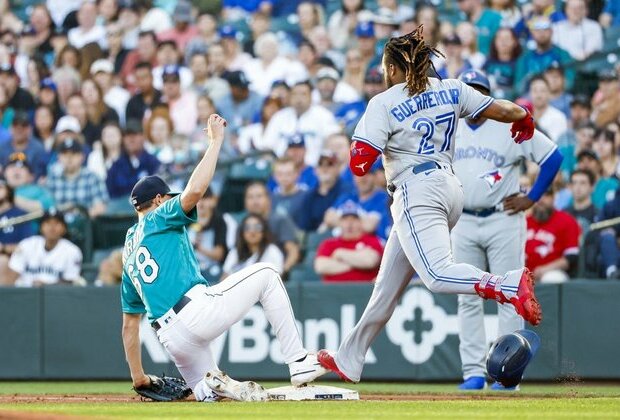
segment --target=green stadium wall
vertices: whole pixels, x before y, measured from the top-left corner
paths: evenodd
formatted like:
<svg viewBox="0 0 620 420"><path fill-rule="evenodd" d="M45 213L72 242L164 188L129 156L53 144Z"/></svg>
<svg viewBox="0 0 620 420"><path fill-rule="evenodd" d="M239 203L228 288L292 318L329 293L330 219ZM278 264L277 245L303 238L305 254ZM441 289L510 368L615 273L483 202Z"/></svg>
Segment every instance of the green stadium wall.
<svg viewBox="0 0 620 420"><path fill-rule="evenodd" d="M0 288L0 313L5 329L0 339L0 379L129 379L120 333L122 318L118 288L74 287L48 287L36 289ZM620 342L620 283L585 281L575 281L560 285L540 285L537 290L544 310L544 321L536 330L542 339L541 349L527 372L527 377L534 380L554 380L559 378L620 379L620 362L616 359ZM431 294L425 287L413 286L406 291L393 316L368 353L363 379L411 381L442 381L459 379L461 371L458 347L457 296ZM372 290L370 284L327 285L316 283L299 283L287 286L304 343L310 349L335 348L360 317ZM287 379L288 371L283 364L278 343L272 334L261 307L255 306L245 318L212 343L212 350L221 368L235 378ZM143 363L148 372L178 374L147 322L142 320ZM485 319L488 335L495 335L497 326L497 308L495 302L485 302Z"/></svg>

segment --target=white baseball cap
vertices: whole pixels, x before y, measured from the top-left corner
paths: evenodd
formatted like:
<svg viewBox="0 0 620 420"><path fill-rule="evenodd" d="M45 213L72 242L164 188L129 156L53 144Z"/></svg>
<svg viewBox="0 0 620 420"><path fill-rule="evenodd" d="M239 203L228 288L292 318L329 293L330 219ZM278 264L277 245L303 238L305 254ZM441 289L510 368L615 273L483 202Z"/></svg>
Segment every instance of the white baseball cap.
<svg viewBox="0 0 620 420"><path fill-rule="evenodd" d="M114 73L114 66L112 62L108 60L104 59L98 59L91 64L90 69L90 74L94 76L96 74L100 72L111 73L109 74Z"/></svg>
<svg viewBox="0 0 620 420"><path fill-rule="evenodd" d="M77 118L69 115L65 115L59 119L56 125L55 132L57 134L68 131L76 133L81 133L81 127L79 122Z"/></svg>

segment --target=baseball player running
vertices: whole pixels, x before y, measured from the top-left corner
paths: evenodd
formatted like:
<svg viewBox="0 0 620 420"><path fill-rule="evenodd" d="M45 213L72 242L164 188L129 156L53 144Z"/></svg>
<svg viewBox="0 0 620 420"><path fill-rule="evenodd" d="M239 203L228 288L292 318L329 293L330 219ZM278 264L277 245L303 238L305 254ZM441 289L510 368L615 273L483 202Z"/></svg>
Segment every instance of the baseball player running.
<svg viewBox="0 0 620 420"><path fill-rule="evenodd" d="M460 117L481 117L513 123L511 130L515 141L519 143L532 137L534 130L533 118L528 111L506 100L494 100L456 79L441 80L427 76L432 67L431 55L440 53L423 42L421 26L411 33L388 41L384 49L382 65L388 89L371 99L353 135L350 168L355 175L364 176L382 152L388 189L393 195L392 212L394 223L386 244L380 269L370 301L358 323L344 340L336 355L322 349L317 355L322 366L338 374L343 380L360 381L365 355L373 340L391 316L401 295L416 271L430 291L443 293L474 294L503 303L510 303L523 318L535 325L541 321L541 310L534 293L534 281L528 270L523 268L498 275L487 273L469 264L455 263L451 252L450 233L461 213L464 199L462 185L453 173L454 137Z"/></svg>
<svg viewBox="0 0 620 420"><path fill-rule="evenodd" d="M460 124L456 132L456 148L454 158L454 171L463 184L464 198L463 214L451 233L455 261L471 264L479 268L501 273L520 268L525 262L526 225L524 211L528 209L538 200L551 184L562 162L562 157L555 144L546 136L537 130L530 141L520 145L510 141L510 125L480 117L476 119L467 119ZM488 350L484 323L483 302L476 296L463 294L458 297L460 351L464 381L459 388L465 390L483 389L486 385L485 376L485 358ZM499 337L523 329L523 320L508 306L498 305ZM519 194L519 177L521 164L525 158L540 165L540 172L528 195ZM474 69L463 73L458 79L485 95L490 94L490 84L485 74ZM500 383L494 383L492 389L504 389Z"/></svg>
<svg viewBox="0 0 620 420"><path fill-rule="evenodd" d="M182 193L172 193L164 181L155 176L146 177L137 182L131 193L131 200L138 214L138 222L128 230L123 253L123 269L121 291L123 318L123 342L134 388L149 386L151 380L144 372L141 361L139 330L141 315L145 312L162 343L198 401L212 401L222 396L240 400L266 400L266 393L263 388L252 382L236 382L218 370L209 343L243 317L254 304L260 302L279 341L284 360L289 365L292 385L302 385L327 372L318 363L316 355L305 350L301 342L288 296L274 265L262 263L253 265L233 274L217 285L209 286L201 274L187 231L187 226L196 222L196 204L204 194L213 176L224 134L225 120L217 115L211 115L208 126L209 146L195 169Z"/></svg>

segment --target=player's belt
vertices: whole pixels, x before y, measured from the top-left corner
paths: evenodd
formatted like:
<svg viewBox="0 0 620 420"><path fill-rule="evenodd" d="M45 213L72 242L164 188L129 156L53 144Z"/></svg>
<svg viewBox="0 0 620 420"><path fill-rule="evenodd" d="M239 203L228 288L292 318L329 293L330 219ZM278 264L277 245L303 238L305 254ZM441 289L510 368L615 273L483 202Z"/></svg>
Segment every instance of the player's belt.
<svg viewBox="0 0 620 420"><path fill-rule="evenodd" d="M491 208L475 209L477 210L469 209L463 209L463 213L470 215L472 215L478 217L487 217L493 214L498 211L497 207L489 207Z"/></svg>
<svg viewBox="0 0 620 420"><path fill-rule="evenodd" d="M190 301L191 303L191 298L185 295L183 295L179 301L172 307L172 311L176 314L178 314ZM158 320L155 321L151 323L151 325L154 330L157 331L162 328L162 326Z"/></svg>
<svg viewBox="0 0 620 420"><path fill-rule="evenodd" d="M440 164L434 161L428 161L417 165L412 167L411 171L416 175L423 172L436 169L441 169L442 167ZM389 184L387 188L390 193L394 193L396 190L396 185L392 183L393 184Z"/></svg>

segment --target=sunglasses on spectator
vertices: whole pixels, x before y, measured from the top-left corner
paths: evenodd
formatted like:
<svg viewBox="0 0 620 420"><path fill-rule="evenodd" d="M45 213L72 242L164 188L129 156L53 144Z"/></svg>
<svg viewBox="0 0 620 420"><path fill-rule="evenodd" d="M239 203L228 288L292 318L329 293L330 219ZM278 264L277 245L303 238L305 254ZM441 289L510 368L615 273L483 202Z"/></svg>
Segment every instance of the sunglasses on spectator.
<svg viewBox="0 0 620 420"><path fill-rule="evenodd" d="M263 230L263 225L258 223L249 223L244 225L243 230L247 232L262 232Z"/></svg>

